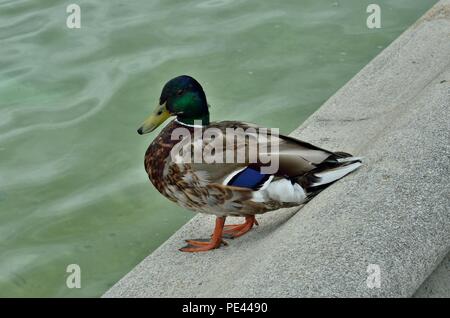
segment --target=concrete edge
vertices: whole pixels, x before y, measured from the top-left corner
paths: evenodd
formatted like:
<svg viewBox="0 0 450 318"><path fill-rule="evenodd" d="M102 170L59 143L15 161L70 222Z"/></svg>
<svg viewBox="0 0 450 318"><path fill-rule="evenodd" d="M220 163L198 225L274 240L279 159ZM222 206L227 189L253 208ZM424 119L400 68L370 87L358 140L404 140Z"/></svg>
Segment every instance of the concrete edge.
<svg viewBox="0 0 450 318"><path fill-rule="evenodd" d="M401 51L400 47L415 37L417 32L422 32L425 24L432 29L431 22L435 24L437 20L449 21L450 11L450 1L444 0L438 3L411 27L370 63L332 97L297 130L292 135L302 135L302 139L317 143L325 148L340 149L342 145L349 145L344 149L358 153L368 146L359 140L352 142L348 141L355 136L349 133L349 139L325 139L312 135L317 132L317 127L322 127L324 122L331 121L330 117L336 116L336 100L348 98L348 94L355 90L350 87L359 89L367 84L367 73L377 72L380 67ZM131 288L128 283L123 283L129 278L137 275L136 270L141 271L149 270L148 265L155 264L157 258L167 253L169 249L173 249L174 241L179 242L179 238L205 222L201 220L202 216L196 216L184 226L167 241L151 254L156 256L145 259L148 264L141 264L114 287L103 296L107 297L136 295L125 290ZM439 263L450 248L446 242L446 247L439 249L434 260L428 263L428 267L415 282L415 286L427 286L428 280L424 282L427 276L425 272L430 273ZM427 77L422 81L410 81L411 89L415 89L414 85L423 90L427 87L425 82L431 81L442 73L426 73L422 76ZM341 114L341 118L347 117L349 122L366 121L364 116L356 116L362 112L351 109ZM398 112L402 111L405 104L412 101L410 97L407 101L398 102L407 95L405 94L387 101L396 106ZM392 123L392 119L383 124L381 129L369 131L369 138L376 138ZM445 260L443 265L439 266L430 278L431 282L434 273L442 273L441 266L445 266ZM425 287L420 287L415 295L425 295L419 291ZM367 118L373 115L378 115L376 110L371 114L367 114ZM376 84L380 87L387 89L384 85ZM327 128L334 128L333 123ZM346 134L337 134L341 137ZM444 66L444 70L447 68L448 64ZM448 222L443 225L448 227ZM387 120L387 117L380 117ZM441 42L440 47L444 47ZM417 96L417 92L412 97Z"/></svg>

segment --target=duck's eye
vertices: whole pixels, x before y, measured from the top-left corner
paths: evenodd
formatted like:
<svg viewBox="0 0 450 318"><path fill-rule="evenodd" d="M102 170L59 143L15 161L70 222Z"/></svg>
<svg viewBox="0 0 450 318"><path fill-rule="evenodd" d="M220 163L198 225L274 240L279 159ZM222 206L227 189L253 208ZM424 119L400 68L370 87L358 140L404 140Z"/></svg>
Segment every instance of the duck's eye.
<svg viewBox="0 0 450 318"><path fill-rule="evenodd" d="M179 96L183 94L183 90L179 90L175 93Z"/></svg>
<svg viewBox="0 0 450 318"><path fill-rule="evenodd" d="M157 113L157 115L161 115L162 114L162 110L159 110Z"/></svg>

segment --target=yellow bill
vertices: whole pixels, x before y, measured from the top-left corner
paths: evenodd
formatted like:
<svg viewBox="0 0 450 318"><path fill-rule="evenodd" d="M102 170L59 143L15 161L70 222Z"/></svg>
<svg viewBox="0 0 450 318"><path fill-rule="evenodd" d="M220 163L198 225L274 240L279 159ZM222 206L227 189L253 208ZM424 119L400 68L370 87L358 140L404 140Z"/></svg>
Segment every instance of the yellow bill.
<svg viewBox="0 0 450 318"><path fill-rule="evenodd" d="M157 128L160 125L168 118L171 116L170 112L168 111L166 107L166 103L157 106L151 116L148 117L137 131L140 135L145 134L151 132Z"/></svg>

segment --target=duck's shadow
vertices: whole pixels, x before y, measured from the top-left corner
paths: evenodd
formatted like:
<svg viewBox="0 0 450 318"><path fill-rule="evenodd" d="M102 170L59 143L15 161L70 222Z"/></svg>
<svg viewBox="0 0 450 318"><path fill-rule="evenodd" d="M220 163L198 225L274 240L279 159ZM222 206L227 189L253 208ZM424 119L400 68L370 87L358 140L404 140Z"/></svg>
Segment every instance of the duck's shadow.
<svg viewBox="0 0 450 318"><path fill-rule="evenodd" d="M228 246L222 246L218 249L213 250L208 253L199 253L197 254L205 255L215 253L221 254L227 251L237 252L239 248L248 245L255 244L255 242L259 242L272 235L276 232L282 230L284 225L299 212L300 212L304 205L300 206L301 207L286 208L278 210L261 215L256 215L259 225L255 225L251 231L240 237L236 238L224 237L224 239L228 244ZM226 224L239 224L243 222L242 217L228 217ZM211 235L206 235L191 239L197 241L202 241L206 242L210 240L211 236ZM211 216L211 222L213 219Z"/></svg>
<svg viewBox="0 0 450 318"><path fill-rule="evenodd" d="M282 229L284 224L288 222L292 218L299 212L300 212L303 206L299 206L301 207L288 208L275 211L257 217L259 225L254 227L248 234L238 238L230 240L234 242L242 241L243 244L246 241L260 240L265 238L269 236Z"/></svg>

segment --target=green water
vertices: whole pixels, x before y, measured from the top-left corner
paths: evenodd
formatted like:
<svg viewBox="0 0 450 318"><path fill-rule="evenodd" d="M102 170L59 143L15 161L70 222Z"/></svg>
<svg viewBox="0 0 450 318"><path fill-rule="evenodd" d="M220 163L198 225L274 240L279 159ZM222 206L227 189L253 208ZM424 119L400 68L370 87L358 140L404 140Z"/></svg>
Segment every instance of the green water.
<svg viewBox="0 0 450 318"><path fill-rule="evenodd" d="M286 134L300 124L340 87L437 1L431 0L388 0L384 1L342 0L239 1L223 0L199 1L120 1L0 0L0 296L99 296L194 215L174 205L158 194L149 182L143 167L144 151L155 135L138 136L135 130L157 102L162 85L169 79L180 74L191 74L203 84L210 104L212 118L216 120L237 119L279 128ZM382 29L366 28L366 6L373 1L381 5ZM81 6L81 29L67 29L66 24L66 6L74 1ZM66 266L73 263L81 266L81 289L66 288Z"/></svg>

